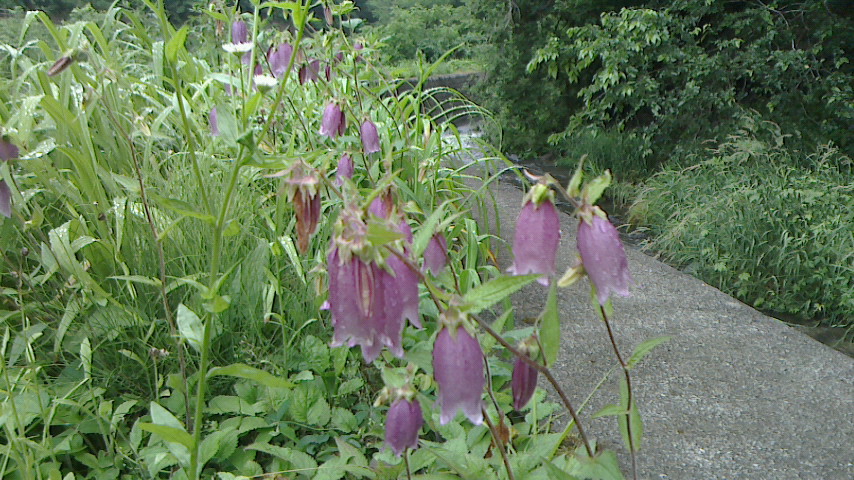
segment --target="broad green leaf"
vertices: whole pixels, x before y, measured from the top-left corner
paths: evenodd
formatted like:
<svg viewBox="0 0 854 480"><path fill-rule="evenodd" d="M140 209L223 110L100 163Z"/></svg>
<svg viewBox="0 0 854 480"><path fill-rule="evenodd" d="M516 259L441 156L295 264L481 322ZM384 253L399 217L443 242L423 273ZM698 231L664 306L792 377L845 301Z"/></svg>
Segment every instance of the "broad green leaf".
<svg viewBox="0 0 854 480"><path fill-rule="evenodd" d="M313 457L303 452L285 447L274 446L267 443L257 442L246 446L245 449L260 451L290 463L293 467L294 473L300 473L310 476L317 467L317 463Z"/></svg>
<svg viewBox="0 0 854 480"><path fill-rule="evenodd" d="M544 464L548 472L548 477L552 480L578 480L578 477L573 476L557 467L551 462L549 461Z"/></svg>
<svg viewBox="0 0 854 480"><path fill-rule="evenodd" d="M138 424L141 429L158 435L166 441L179 444L191 449L193 442L193 437L182 429L161 425L142 422Z"/></svg>
<svg viewBox="0 0 854 480"><path fill-rule="evenodd" d="M165 54L167 59L170 63L174 63L176 61L178 53L183 47L187 37L189 29L189 27L185 25L173 35L165 47Z"/></svg>
<svg viewBox="0 0 854 480"><path fill-rule="evenodd" d="M348 433L356 431L359 425L357 419L353 413L346 409L338 407L333 407L332 414L331 423L334 428L344 433Z"/></svg>
<svg viewBox="0 0 854 480"><path fill-rule="evenodd" d="M556 361L560 346L560 323L557 300L556 290L557 286L553 283L550 287L545 309L543 313L540 334L540 340L543 347L543 352L546 363L549 366L553 365Z"/></svg>
<svg viewBox="0 0 854 480"><path fill-rule="evenodd" d="M498 277L468 291L463 299L465 305L462 309L470 313L475 314L493 305L519 290L539 278L539 274L532 275L508 276Z"/></svg>
<svg viewBox="0 0 854 480"><path fill-rule="evenodd" d="M369 221L367 231L367 239L369 243L375 246L381 246L403 238L405 236L397 230L392 230L388 228L382 223L374 221Z"/></svg>
<svg viewBox="0 0 854 480"><path fill-rule="evenodd" d="M644 341L636 347L634 352L629 360L627 364L627 368L630 369L634 367L652 350L657 346L665 342L670 340L671 336L663 336Z"/></svg>
<svg viewBox="0 0 854 480"><path fill-rule="evenodd" d="M592 458L588 456L583 446L576 450L576 461L571 469L569 473L577 477L587 480L625 480L625 478L620 470L616 454L612 451L607 450L596 453Z"/></svg>
<svg viewBox="0 0 854 480"><path fill-rule="evenodd" d="M281 388L292 388L294 384L286 380L254 367L241 363L236 363L226 366L212 368L209 372L207 377L222 376L230 376L252 380L268 387Z"/></svg>
<svg viewBox="0 0 854 480"><path fill-rule="evenodd" d="M204 328L201 320L196 313L189 309L183 303L178 306L176 314L178 327L180 335L199 353L203 342L203 332Z"/></svg>

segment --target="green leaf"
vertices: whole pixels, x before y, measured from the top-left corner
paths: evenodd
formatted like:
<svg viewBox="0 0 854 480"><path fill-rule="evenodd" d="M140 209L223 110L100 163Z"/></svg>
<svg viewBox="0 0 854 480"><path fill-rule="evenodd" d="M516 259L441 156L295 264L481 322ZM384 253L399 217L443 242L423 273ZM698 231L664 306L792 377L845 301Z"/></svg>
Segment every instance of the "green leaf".
<svg viewBox="0 0 854 480"><path fill-rule="evenodd" d="M630 369L637 365L649 352L659 345L670 340L671 336L663 336L647 340L636 347L634 352L629 360L627 364L627 368Z"/></svg>
<svg viewBox="0 0 854 480"><path fill-rule="evenodd" d="M176 443L187 447L188 449L192 447L193 441L193 437L182 429L163 425L159 425L142 422L138 424L141 429L158 435L168 442Z"/></svg>
<svg viewBox="0 0 854 480"><path fill-rule="evenodd" d="M241 363L236 363L226 366L212 368L208 374L208 378L216 376L229 376L251 380L266 386L276 388L293 388L294 384L286 380L254 367Z"/></svg>
<svg viewBox="0 0 854 480"><path fill-rule="evenodd" d="M623 439L627 449L637 451L640 449L643 432L643 426L641 417L634 397L629 406L629 391L625 376L620 376L620 391L622 407L624 412L630 412L629 416L623 415L617 417L619 428ZM629 427L631 427L631 438L629 435Z"/></svg>
<svg viewBox="0 0 854 480"><path fill-rule="evenodd" d="M461 309L473 314L477 313L493 305L519 290L539 278L539 274L532 275L508 276L501 276L468 291L463 299L465 306Z"/></svg>
<svg viewBox="0 0 854 480"><path fill-rule="evenodd" d="M579 161L575 171L567 186L567 192L570 196L574 197L578 197L580 194L580 188L583 178L583 172L582 167L587 155L585 153Z"/></svg>
<svg viewBox="0 0 854 480"><path fill-rule="evenodd" d="M620 470L616 454L612 451L607 450L599 452L592 458L588 456L582 445L576 452L576 462L571 469L569 473L577 477L587 480L625 480L625 478Z"/></svg>
<svg viewBox="0 0 854 480"><path fill-rule="evenodd" d="M610 170L606 170L604 174L595 178L586 184L583 190L582 195L584 203L590 205L594 205L611 183L612 178Z"/></svg>
<svg viewBox="0 0 854 480"><path fill-rule="evenodd" d="M431 213L429 217L422 223L421 227L418 231L413 240L413 251L416 258L419 258L423 253L432 237L436 232L436 227L444 215L445 202Z"/></svg>
<svg viewBox="0 0 854 480"><path fill-rule="evenodd" d="M627 411L625 408L619 405L609 404L604 407L594 414L591 418L597 418L607 416L626 415Z"/></svg>
<svg viewBox="0 0 854 480"><path fill-rule="evenodd" d="M291 464L296 473L300 473L309 476L317 469L317 463L314 458L307 454L290 448L274 446L267 443L255 442L244 448L259 451L273 456Z"/></svg>
<svg viewBox="0 0 854 480"><path fill-rule="evenodd" d="M349 433L357 430L359 425L356 416L348 410L338 407L333 407L332 414L331 423L334 428L344 433Z"/></svg>
<svg viewBox="0 0 854 480"><path fill-rule="evenodd" d="M174 63L176 61L179 50L183 47L187 37L189 29L186 25L176 32L165 46L165 56L170 63Z"/></svg>
<svg viewBox="0 0 854 480"><path fill-rule="evenodd" d="M549 461L544 464L548 472L548 478L552 480L578 480L578 478L562 470Z"/></svg>
<svg viewBox="0 0 854 480"><path fill-rule="evenodd" d="M215 216L196 211L196 207L189 203L181 200L164 197L151 193L148 195L157 203L163 207L171 210L183 215L188 216L202 220L211 225L215 225L216 221Z"/></svg>
<svg viewBox="0 0 854 480"><path fill-rule="evenodd" d="M178 306L176 315L177 319L177 324L180 334L190 345L194 349L198 352L201 352L201 348L203 341L203 325L201 320L198 315L188 308L183 303Z"/></svg>
<svg viewBox="0 0 854 480"><path fill-rule="evenodd" d="M83 341L81 342L80 349L80 357L82 365L84 372L84 378L89 379L91 378L91 373L92 351L90 342L88 337L84 337Z"/></svg>
<svg viewBox="0 0 854 480"><path fill-rule="evenodd" d="M370 244L377 246L381 246L398 240L404 237L404 235L398 231L387 228L387 226L379 222L369 221L367 228L367 238Z"/></svg>
<svg viewBox="0 0 854 480"><path fill-rule="evenodd" d="M556 284L552 283L550 287L545 309L542 316L542 323L540 331L540 340L543 347L543 352L546 363L549 366L553 365L556 361L560 345L560 324L556 292Z"/></svg>

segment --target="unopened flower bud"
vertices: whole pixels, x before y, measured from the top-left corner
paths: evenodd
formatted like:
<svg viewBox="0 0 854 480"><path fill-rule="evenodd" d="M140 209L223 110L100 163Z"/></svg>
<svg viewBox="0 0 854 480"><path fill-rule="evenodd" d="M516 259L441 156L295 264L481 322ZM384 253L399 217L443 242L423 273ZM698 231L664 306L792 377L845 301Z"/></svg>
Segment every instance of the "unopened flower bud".
<svg viewBox="0 0 854 480"><path fill-rule="evenodd" d="M375 124L370 119L366 119L362 124L360 130L363 147L366 155L372 153L381 151L378 132Z"/></svg>

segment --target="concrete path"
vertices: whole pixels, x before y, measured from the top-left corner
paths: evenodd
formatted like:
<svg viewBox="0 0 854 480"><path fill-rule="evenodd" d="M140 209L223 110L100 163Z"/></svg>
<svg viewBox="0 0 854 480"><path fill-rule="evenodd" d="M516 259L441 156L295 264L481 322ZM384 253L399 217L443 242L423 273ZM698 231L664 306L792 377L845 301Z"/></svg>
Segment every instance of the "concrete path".
<svg viewBox="0 0 854 480"><path fill-rule="evenodd" d="M632 247L626 248L636 285L630 298L615 297L613 325L618 343L627 357L641 341L668 334L672 339L656 349L633 371L633 378L646 432L638 459L640 479L785 479L854 480L854 360L745 305L701 281L672 268ZM576 406L581 403L616 363L604 327L589 304L589 285L586 280L570 288L558 290L562 325L562 348L554 372ZM619 401L616 371L581 415L589 435L608 448L617 450L625 473L629 475L629 461L613 416L591 420L590 416L606 404ZM515 221L521 206L522 191L507 183L496 182L491 188L499 204L502 237L512 242ZM547 290L536 283L515 296L516 318L536 317L544 306ZM562 238L557 270L562 273L574 260L576 220L562 213ZM502 248L498 259L503 270L513 261L510 252Z"/></svg>

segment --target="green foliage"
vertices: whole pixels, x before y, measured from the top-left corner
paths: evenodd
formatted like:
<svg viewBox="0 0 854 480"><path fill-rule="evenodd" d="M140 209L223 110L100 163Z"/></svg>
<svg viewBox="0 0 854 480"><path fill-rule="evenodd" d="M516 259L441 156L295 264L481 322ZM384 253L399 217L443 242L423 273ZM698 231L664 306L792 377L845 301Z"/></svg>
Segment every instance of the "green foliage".
<svg viewBox="0 0 854 480"><path fill-rule="evenodd" d="M854 240L851 228L854 218L851 159L832 147L819 147L813 153L799 155L782 147L783 139L778 130L748 121L744 129L710 152L709 157L688 168L668 167L644 184L631 211L633 220L650 227L653 238L649 246L706 281L748 303L767 310L792 314L806 318L821 317L831 324L851 325L850 311L854 311L854 276L851 269Z"/></svg>

